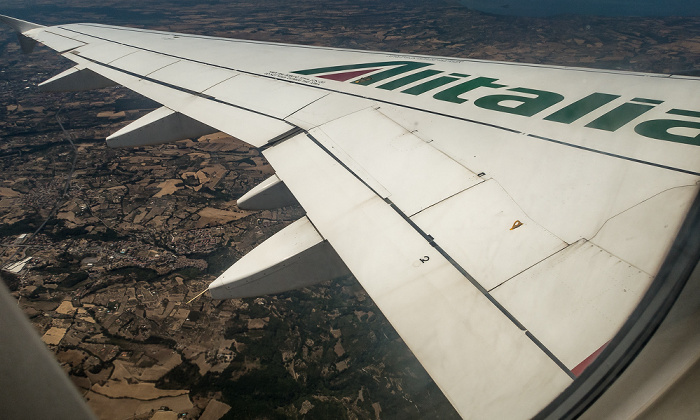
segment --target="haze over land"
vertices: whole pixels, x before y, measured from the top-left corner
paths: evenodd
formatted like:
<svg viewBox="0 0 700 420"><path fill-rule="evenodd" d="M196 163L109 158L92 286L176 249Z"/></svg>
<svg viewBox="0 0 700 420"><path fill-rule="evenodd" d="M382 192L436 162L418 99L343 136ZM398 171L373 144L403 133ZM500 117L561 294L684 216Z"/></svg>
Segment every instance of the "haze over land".
<svg viewBox="0 0 700 420"><path fill-rule="evenodd" d="M223 133L149 148L107 150L103 138L158 106L120 87L72 94L39 94L35 85L72 65L45 47L28 56L21 55L13 32L0 28L0 138L0 265L25 261L2 275L37 329L102 418L149 418L164 406L158 417L184 413L194 419L206 410L212 419L228 411L229 418L454 418L455 412L355 280L343 279L283 295L218 302L206 297L187 303L221 272L256 245L303 214L300 208L248 213L235 207L235 199L274 172L257 151ZM537 18L486 15L468 10L456 2L382 1L210 1L103 1L98 8L88 1L9 1L0 12L45 24L92 22L237 38L411 53L652 72L694 74L700 69L700 17L635 18L572 16ZM71 147L56 121L57 113L77 147ZM45 220L45 228L32 235Z"/></svg>
<svg viewBox="0 0 700 420"><path fill-rule="evenodd" d="M682 0L572 0L460 0L460 3L471 9L489 13L523 16L552 16L569 14L593 16L700 16L700 3Z"/></svg>

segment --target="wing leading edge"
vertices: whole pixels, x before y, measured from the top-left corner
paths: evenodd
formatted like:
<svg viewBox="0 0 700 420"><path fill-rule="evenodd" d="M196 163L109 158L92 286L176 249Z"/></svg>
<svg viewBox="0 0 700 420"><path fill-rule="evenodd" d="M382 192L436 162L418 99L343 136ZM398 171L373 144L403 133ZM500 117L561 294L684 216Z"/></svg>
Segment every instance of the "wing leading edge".
<svg viewBox="0 0 700 420"><path fill-rule="evenodd" d="M351 272L357 278L462 416L473 418L531 418L570 385L617 332L650 286L698 190L700 119L697 79L413 56L221 39L89 24L46 27L3 17L22 36L45 44L76 63L76 68L46 84L69 91L111 80L161 103L164 107L109 137L111 145L152 144L219 130L259 147L278 175L244 200L261 208L299 202L308 216L268 240L264 249L245 257L209 286L214 298L285 291Z"/></svg>

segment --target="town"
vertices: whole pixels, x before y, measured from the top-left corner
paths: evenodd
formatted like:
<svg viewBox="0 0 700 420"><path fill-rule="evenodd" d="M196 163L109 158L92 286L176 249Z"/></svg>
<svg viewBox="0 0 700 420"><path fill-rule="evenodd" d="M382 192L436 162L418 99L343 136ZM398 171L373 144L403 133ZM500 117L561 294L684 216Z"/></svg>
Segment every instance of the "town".
<svg viewBox="0 0 700 420"><path fill-rule="evenodd" d="M458 418L455 411L355 279L343 278L302 290L257 298L216 301L201 293L221 273L251 249L304 214L300 207L254 212L237 209L236 199L275 172L256 149L222 132L154 147L109 149L103 139L130 122L157 108L158 104L118 87L71 93L41 93L35 86L72 65L43 46L30 55L22 55L14 34L3 26L0 31L0 215L0 275L42 338L100 419L248 418ZM177 2L104 1L100 8L81 0L61 9L48 0L35 1L30 12L21 0L9 0L4 12L47 25L83 21L255 40L484 59L668 73L697 74L700 55L697 18L612 18L577 16L546 18L501 17L470 11L456 2L385 1L301 2L215 2L193 6Z"/></svg>

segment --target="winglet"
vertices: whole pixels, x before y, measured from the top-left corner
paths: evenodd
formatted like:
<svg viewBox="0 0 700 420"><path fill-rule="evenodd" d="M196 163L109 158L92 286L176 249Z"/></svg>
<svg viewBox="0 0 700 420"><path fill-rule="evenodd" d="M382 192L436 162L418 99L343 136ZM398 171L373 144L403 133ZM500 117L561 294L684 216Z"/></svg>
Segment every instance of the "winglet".
<svg viewBox="0 0 700 420"><path fill-rule="evenodd" d="M37 41L23 34L34 29L44 28L45 26L10 17L4 15L0 15L0 21L12 27L17 33L18 39L23 53L27 54L33 51Z"/></svg>
<svg viewBox="0 0 700 420"><path fill-rule="evenodd" d="M2 22L13 28L14 30L20 34L27 32L33 29L44 28L45 26L22 20L3 15L0 15L0 22Z"/></svg>

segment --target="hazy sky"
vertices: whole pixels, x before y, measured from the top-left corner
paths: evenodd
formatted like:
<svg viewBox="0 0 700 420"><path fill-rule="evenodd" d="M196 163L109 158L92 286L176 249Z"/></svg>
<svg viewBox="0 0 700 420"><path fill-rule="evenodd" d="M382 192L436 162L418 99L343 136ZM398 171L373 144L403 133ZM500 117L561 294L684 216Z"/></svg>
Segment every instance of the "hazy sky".
<svg viewBox="0 0 700 420"><path fill-rule="evenodd" d="M548 16L560 14L573 14L619 16L700 16L700 2L696 0L458 0L469 8L491 13L536 16Z"/></svg>

